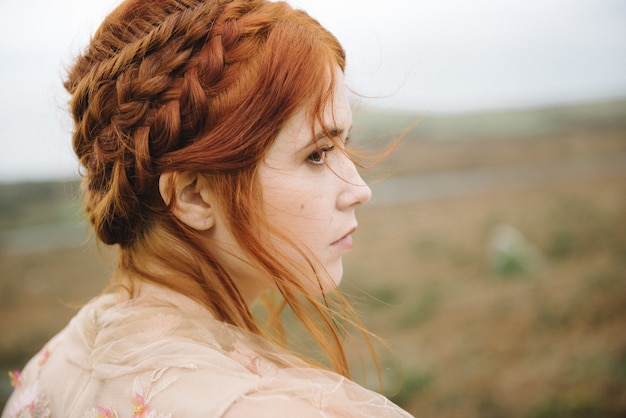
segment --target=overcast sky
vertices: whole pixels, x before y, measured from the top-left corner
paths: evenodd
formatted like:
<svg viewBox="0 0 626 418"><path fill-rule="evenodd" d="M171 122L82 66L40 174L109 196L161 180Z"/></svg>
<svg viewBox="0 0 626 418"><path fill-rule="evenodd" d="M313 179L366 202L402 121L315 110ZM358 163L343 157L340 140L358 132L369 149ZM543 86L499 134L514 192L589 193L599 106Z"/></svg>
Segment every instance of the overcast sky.
<svg viewBox="0 0 626 418"><path fill-rule="evenodd" d="M626 96L626 2L621 0L410 0L292 0L291 4L305 9L338 37L348 52L347 83L364 95L381 97L364 104L391 110L413 110L423 112L460 112L584 101ZM28 2L1 0L0 35L0 181L69 177L78 173L70 145L70 122L65 110L66 96L61 87L63 68L84 45L101 20L120 1L102 0L33 0Z"/></svg>

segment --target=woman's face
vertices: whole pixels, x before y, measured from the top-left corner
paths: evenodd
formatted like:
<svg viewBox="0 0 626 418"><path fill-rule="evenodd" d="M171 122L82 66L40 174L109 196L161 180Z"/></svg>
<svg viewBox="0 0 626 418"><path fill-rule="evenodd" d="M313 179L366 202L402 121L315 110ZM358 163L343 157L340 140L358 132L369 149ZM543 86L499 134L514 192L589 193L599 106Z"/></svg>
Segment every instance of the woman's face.
<svg viewBox="0 0 626 418"><path fill-rule="evenodd" d="M293 116L281 130L263 162L259 166L258 175L262 191L264 207L267 219L272 226L305 250L322 278L326 277L325 270L332 281L323 285L327 289L336 286L341 280L343 272L342 258L352 247L352 234L357 226L355 208L371 199L371 191L360 176L354 164L343 151L352 123L352 115L341 70L336 72L332 105L327 106L323 121L335 137L335 143L326 137L321 126L316 127L315 138L312 138L310 120L304 109ZM305 268L309 265L300 254L278 237L272 237L274 243L284 256L290 257Z"/></svg>

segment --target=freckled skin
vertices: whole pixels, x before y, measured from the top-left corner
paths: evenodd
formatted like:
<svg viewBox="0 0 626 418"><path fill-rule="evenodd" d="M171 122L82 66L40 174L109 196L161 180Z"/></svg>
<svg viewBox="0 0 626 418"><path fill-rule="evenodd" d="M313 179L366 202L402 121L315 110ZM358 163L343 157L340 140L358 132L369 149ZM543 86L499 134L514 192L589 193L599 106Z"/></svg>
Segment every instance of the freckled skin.
<svg viewBox="0 0 626 418"><path fill-rule="evenodd" d="M331 288L340 283L343 273L342 256L348 251L333 244L351 231L356 225L355 208L371 199L371 191L360 176L353 162L339 149L328 150L321 161L318 147L333 146L332 141L323 137L316 146L306 147L312 141L310 126L304 108L288 121L277 137L266 158L259 168L259 176L263 192L264 206L269 221L281 231L287 234L297 242L307 247L332 279ZM334 103L326 107L325 124L343 133L338 142L344 143L352 124L352 117L342 73L338 71L334 88ZM288 254L293 252L280 243L276 244Z"/></svg>
<svg viewBox="0 0 626 418"><path fill-rule="evenodd" d="M258 169L258 175L263 197L263 206L268 222L275 228L305 250L316 271L328 273L322 275L324 289L330 290L340 283L343 273L342 256L348 252L352 245L350 233L357 227L355 209L371 199L371 191L360 176L354 164L340 148L345 145L347 134L352 125L352 117L342 73L338 69L335 81L333 103L328 105L324 120L325 125L342 133L336 139L338 147L326 137L319 139L316 144L312 140L310 123L305 107L293 115L284 125ZM216 254L238 279L238 285L245 298L252 302L269 284L249 262L228 231L218 223L211 233L219 245ZM283 255L289 257L305 271L311 270L308 262L291 246L278 237L271 235L267 237ZM311 290L319 290L319 283L310 283ZM322 129L317 125L316 130L318 136Z"/></svg>

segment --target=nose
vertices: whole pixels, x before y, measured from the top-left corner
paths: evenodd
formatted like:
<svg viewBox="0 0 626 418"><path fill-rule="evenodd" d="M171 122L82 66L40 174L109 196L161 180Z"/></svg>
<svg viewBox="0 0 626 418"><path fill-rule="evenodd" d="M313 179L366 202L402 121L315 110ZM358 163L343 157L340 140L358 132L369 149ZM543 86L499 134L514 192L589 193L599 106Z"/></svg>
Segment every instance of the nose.
<svg viewBox="0 0 626 418"><path fill-rule="evenodd" d="M337 205L340 210L348 209L369 202L372 196L372 193L370 188L365 182L359 173L353 161L349 157L344 156L345 160L342 171L339 173L342 184L341 191L337 198Z"/></svg>

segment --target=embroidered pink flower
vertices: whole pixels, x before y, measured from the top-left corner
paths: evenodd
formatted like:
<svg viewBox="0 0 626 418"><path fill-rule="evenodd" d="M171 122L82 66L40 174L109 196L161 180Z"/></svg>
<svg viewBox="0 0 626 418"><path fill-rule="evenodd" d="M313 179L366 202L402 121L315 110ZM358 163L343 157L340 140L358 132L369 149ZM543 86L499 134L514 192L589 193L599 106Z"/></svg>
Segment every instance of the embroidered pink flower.
<svg viewBox="0 0 626 418"><path fill-rule="evenodd" d="M48 346L46 346L42 352L38 362L39 365L42 366L46 363L50 355L50 351Z"/></svg>
<svg viewBox="0 0 626 418"><path fill-rule="evenodd" d="M132 401L135 406L135 409L133 414L133 418L144 418L148 408L147 407L143 395L139 394L140 393L135 393Z"/></svg>
<svg viewBox="0 0 626 418"><path fill-rule="evenodd" d="M114 418L114 416L113 412L109 409L104 407L98 406L97 405L96 409L98 413L96 417L97 418Z"/></svg>
<svg viewBox="0 0 626 418"><path fill-rule="evenodd" d="M15 398L7 407L3 416L14 417L27 417L50 418L51 414L48 402L44 394L41 390L37 382L31 383L24 385L21 391L15 393Z"/></svg>
<svg viewBox="0 0 626 418"><path fill-rule="evenodd" d="M90 409L84 413L83 418L119 418L119 416L115 410L111 408L107 408L102 406L97 406Z"/></svg>
<svg viewBox="0 0 626 418"><path fill-rule="evenodd" d="M19 370L8 371L9 376L11 380L11 385L14 389L15 388L20 385L21 373Z"/></svg>

